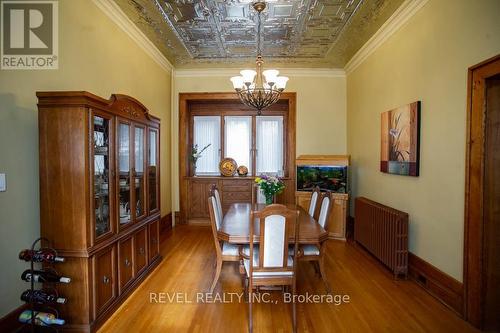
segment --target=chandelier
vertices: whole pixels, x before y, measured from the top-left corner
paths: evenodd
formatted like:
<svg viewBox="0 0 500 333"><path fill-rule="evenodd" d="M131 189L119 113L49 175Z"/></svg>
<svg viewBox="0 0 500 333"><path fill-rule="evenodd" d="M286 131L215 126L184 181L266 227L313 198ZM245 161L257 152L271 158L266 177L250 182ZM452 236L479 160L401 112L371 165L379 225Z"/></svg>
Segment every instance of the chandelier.
<svg viewBox="0 0 500 333"><path fill-rule="evenodd" d="M263 71L263 59L261 53L261 13L266 7L266 3L262 1L253 2L253 8L258 12L258 18L256 71L248 69L240 71L241 76L236 76L231 78L233 86L242 102L246 105L257 109L259 116L262 110L277 102L287 83L289 77L279 76L279 71L274 69L270 69Z"/></svg>

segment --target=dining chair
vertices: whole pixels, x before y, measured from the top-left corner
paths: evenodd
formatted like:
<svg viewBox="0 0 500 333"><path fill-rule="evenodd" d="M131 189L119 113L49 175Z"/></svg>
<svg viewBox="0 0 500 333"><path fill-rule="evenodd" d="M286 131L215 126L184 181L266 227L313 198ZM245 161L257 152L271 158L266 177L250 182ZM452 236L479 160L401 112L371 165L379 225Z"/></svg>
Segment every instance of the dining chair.
<svg viewBox="0 0 500 333"><path fill-rule="evenodd" d="M296 291L296 268L297 260L296 255L290 256L289 251L290 240L292 237L295 248L294 254L298 253L298 238L299 230L298 218L299 212L279 204L272 204L259 211L252 211L250 215L250 230L249 234L250 238L249 256L243 260L245 272L245 290L248 296L249 312L249 331L252 332L253 326L253 316L252 312L253 300L253 289L262 286L291 286L292 292L292 298ZM292 314L293 332L296 332L296 307L295 302L292 302ZM254 236L257 236L259 243L254 246ZM259 229L255 231L255 222L257 222Z"/></svg>
<svg viewBox="0 0 500 333"><path fill-rule="evenodd" d="M321 243L323 244L310 244L301 246L299 256L299 260L304 261L310 261L313 265L317 274L318 272L323 281L328 292L330 292L330 288L325 274L324 267L324 246L326 242ZM331 209L332 200L333 200L331 191L327 191L322 194L321 199L321 204L319 210L319 215L317 221L322 227L326 229Z"/></svg>
<svg viewBox="0 0 500 333"><path fill-rule="evenodd" d="M216 285L219 278L223 262L240 262L240 256L239 254L240 250L238 245L232 244L218 239L218 231L221 226L223 217L218 205L216 197L216 192L211 190L208 198L208 202L211 228L213 235L216 252L216 268L212 284L210 288L210 293L212 293Z"/></svg>
<svg viewBox="0 0 500 333"><path fill-rule="evenodd" d="M310 202L308 211L309 215L316 218L316 211L318 199L319 199L321 194L319 186L315 186L311 195L311 200Z"/></svg>
<svg viewBox="0 0 500 333"><path fill-rule="evenodd" d="M209 191L209 195L214 195L217 203L217 209L221 217L221 221L222 221L223 215L223 213L221 201L220 192L218 189L216 184L211 184L210 187Z"/></svg>

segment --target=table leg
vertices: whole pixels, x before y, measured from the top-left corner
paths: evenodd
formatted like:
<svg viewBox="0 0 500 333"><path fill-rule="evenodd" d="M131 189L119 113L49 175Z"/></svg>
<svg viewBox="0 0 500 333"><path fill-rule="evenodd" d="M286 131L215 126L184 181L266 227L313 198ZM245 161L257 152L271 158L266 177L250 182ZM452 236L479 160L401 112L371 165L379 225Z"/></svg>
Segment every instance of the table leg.
<svg viewBox="0 0 500 333"><path fill-rule="evenodd" d="M320 258L319 262L320 274L328 294L332 294L331 289L328 282L326 274L326 271L324 266L326 245L326 241L325 241L321 244L320 249Z"/></svg>

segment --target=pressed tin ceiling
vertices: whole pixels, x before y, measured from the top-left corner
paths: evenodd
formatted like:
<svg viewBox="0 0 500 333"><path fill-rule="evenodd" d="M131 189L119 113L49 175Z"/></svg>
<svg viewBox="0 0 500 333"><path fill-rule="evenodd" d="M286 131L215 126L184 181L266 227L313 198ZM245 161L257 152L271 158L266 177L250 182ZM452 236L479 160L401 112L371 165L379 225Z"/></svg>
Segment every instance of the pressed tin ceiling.
<svg viewBox="0 0 500 333"><path fill-rule="evenodd" d="M114 0L118 5L158 48L175 67L182 68L236 67L254 60L256 55L257 15L249 0ZM262 44L264 61L275 65L293 67L317 67L342 68L353 55L380 27L401 4L404 0L276 0L267 2L267 7L263 14Z"/></svg>

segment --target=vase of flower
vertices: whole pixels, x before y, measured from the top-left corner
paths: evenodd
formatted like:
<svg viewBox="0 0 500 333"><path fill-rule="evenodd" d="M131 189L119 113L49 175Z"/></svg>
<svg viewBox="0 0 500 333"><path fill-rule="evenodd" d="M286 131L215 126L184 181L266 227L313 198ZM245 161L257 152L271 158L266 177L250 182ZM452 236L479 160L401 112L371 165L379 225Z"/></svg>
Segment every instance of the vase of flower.
<svg viewBox="0 0 500 333"><path fill-rule="evenodd" d="M269 205L273 203L274 195L267 195L265 194L266 205Z"/></svg>
<svg viewBox="0 0 500 333"><path fill-rule="evenodd" d="M272 204L274 199L275 195L282 193L285 188L285 183L279 178L274 176L260 175L262 176L256 177L255 181L259 186L260 189L264 195L266 199L266 205Z"/></svg>
<svg viewBox="0 0 500 333"><path fill-rule="evenodd" d="M193 175L196 175L197 163L198 159L202 157L202 153L212 144L207 144L205 147L200 150L199 149L197 144L196 144L192 146L191 153L190 157L189 157L191 162Z"/></svg>

